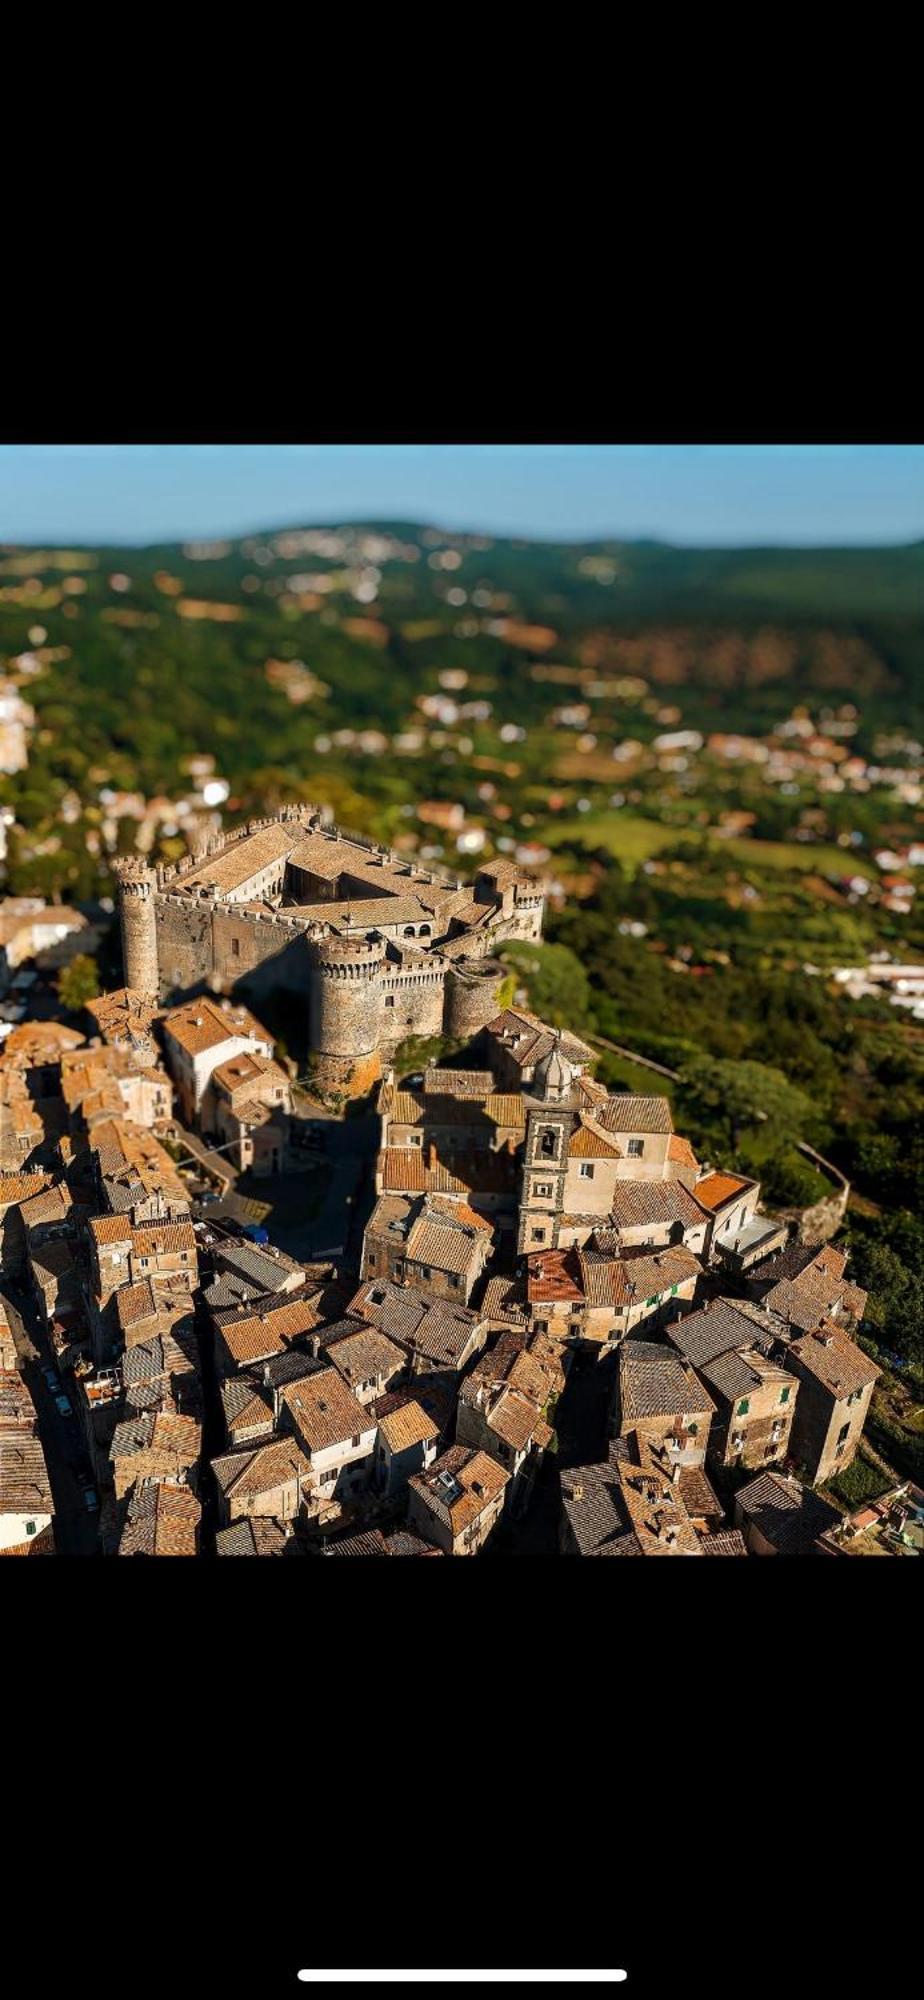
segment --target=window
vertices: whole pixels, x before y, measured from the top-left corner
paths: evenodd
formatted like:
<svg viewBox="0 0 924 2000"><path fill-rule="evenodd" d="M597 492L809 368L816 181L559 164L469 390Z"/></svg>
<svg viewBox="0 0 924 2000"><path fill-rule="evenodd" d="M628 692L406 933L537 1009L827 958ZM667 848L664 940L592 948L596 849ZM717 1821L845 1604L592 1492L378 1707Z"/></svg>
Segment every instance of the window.
<svg viewBox="0 0 924 2000"><path fill-rule="evenodd" d="M455 1273L450 1273L450 1284L458 1289L461 1283L461 1278L459 1274Z"/></svg>
<svg viewBox="0 0 924 2000"><path fill-rule="evenodd" d="M582 1162L580 1166L580 1178L591 1179L594 1177L594 1167L592 1163Z"/></svg>
<svg viewBox="0 0 924 2000"><path fill-rule="evenodd" d="M780 1404L785 1404L789 1400L790 1390L789 1386L786 1386L781 1389L779 1400Z"/></svg>
<svg viewBox="0 0 924 2000"><path fill-rule="evenodd" d="M27 1521L25 1525L27 1538L33 1536L36 1532L36 1524L34 1520L32 1521Z"/></svg>
<svg viewBox="0 0 924 2000"><path fill-rule="evenodd" d="M556 1150L556 1135L553 1128L544 1128L540 1135L538 1151L543 1158L554 1158Z"/></svg>
<svg viewBox="0 0 924 2000"><path fill-rule="evenodd" d="M534 1227L532 1231L532 1241L542 1243L545 1239L546 1232L544 1228Z"/></svg>
<svg viewBox="0 0 924 2000"><path fill-rule="evenodd" d="M633 1138L628 1141L627 1151L628 1157L638 1158L643 1156L644 1150L644 1140Z"/></svg>
<svg viewBox="0 0 924 2000"><path fill-rule="evenodd" d="M394 1008L395 1004L395 995L385 995L385 1008Z"/></svg>
<svg viewBox="0 0 924 2000"><path fill-rule="evenodd" d="M841 1427L838 1437L838 1447L842 1446L849 1434L851 1427L849 1421Z"/></svg>
<svg viewBox="0 0 924 2000"><path fill-rule="evenodd" d="M749 1413L749 1398L744 1398L738 1403L737 1413L740 1417Z"/></svg>
<svg viewBox="0 0 924 2000"><path fill-rule="evenodd" d="M240 939L237 937L233 937L231 943L231 948L232 956L236 958L240 956Z"/></svg>
<svg viewBox="0 0 924 2000"><path fill-rule="evenodd" d="M551 1183L537 1182L534 1188L534 1195L538 1198L550 1198L553 1193L553 1187Z"/></svg>
<svg viewBox="0 0 924 2000"><path fill-rule="evenodd" d="M677 1296L679 1288L677 1284L671 1285L671 1293L670 1291L671 1298Z"/></svg>
<svg viewBox="0 0 924 2000"><path fill-rule="evenodd" d="M691 1421L687 1427L690 1435L695 1437L698 1433L698 1425L695 1421Z"/></svg>
<svg viewBox="0 0 924 2000"><path fill-rule="evenodd" d="M352 1449L359 1449L361 1444L361 1436L357 1435L352 1438Z"/></svg>
<svg viewBox="0 0 924 2000"><path fill-rule="evenodd" d="M548 1320L537 1320L534 1324L534 1330L535 1332L544 1334L548 1332Z"/></svg>
<svg viewBox="0 0 924 2000"><path fill-rule="evenodd" d="M373 1272L376 1267L376 1259L374 1254L370 1253L367 1260L368 1269Z"/></svg>

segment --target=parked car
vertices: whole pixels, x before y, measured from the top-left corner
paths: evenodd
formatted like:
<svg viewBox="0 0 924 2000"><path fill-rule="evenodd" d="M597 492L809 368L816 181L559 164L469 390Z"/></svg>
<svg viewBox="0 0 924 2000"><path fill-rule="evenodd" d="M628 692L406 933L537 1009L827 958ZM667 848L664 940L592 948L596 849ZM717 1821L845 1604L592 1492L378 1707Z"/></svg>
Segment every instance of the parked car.
<svg viewBox="0 0 924 2000"><path fill-rule="evenodd" d="M68 1399L65 1395L60 1395L55 1398L57 1410L62 1417L73 1418L73 1412L72 1407Z"/></svg>
<svg viewBox="0 0 924 2000"><path fill-rule="evenodd" d="M60 1379L55 1371L50 1368L45 1368L42 1372L43 1378L47 1387L51 1393L57 1395L61 1389Z"/></svg>
<svg viewBox="0 0 924 2000"><path fill-rule="evenodd" d="M262 1225L246 1225L243 1234L255 1244L260 1246L268 1244L270 1240L268 1231Z"/></svg>

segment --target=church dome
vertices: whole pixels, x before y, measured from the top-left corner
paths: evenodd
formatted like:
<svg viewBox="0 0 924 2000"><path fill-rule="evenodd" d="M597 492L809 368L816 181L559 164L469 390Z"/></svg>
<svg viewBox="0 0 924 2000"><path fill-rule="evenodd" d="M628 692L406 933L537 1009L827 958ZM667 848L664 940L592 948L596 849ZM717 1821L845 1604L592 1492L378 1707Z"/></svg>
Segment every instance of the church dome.
<svg viewBox="0 0 924 2000"><path fill-rule="evenodd" d="M574 1070L561 1051L561 1032L556 1034L551 1050L535 1065L534 1078L535 1093L548 1101L561 1100L570 1094L574 1080Z"/></svg>

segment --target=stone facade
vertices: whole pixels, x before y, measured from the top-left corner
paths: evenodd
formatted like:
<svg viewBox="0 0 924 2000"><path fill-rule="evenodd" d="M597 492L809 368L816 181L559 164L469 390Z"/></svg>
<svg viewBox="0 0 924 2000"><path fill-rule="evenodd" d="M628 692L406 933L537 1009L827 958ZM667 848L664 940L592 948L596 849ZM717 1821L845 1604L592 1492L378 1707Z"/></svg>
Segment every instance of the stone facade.
<svg viewBox="0 0 924 2000"><path fill-rule="evenodd" d="M165 1001L208 988L216 993L286 988L305 997L310 1047L320 1061L324 1085L358 1095L380 1074L380 1055L412 1035L469 1038L497 1013L504 971L490 953L502 938L539 939L543 913L542 887L508 862L487 865L470 885L444 878L387 850L324 825L318 808L305 805L211 841L205 855L154 870L136 856L116 864L126 984Z"/></svg>

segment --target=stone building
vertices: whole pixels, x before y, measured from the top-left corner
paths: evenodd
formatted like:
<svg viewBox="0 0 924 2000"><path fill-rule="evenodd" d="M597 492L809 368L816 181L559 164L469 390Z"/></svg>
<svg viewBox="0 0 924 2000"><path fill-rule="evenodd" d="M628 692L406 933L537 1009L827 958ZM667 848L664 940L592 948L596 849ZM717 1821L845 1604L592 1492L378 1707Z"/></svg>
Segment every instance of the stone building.
<svg viewBox="0 0 924 2000"><path fill-rule="evenodd" d="M779 1331L773 1321L756 1306L730 1299L719 1299L705 1309L677 1321L668 1328L668 1338L691 1365L717 1404L710 1433L709 1456L716 1465L759 1469L787 1458L800 1385L778 1358Z"/></svg>
<svg viewBox="0 0 924 2000"><path fill-rule="evenodd" d="M504 969L489 955L499 940L537 938L541 935L544 896L541 886L506 860L485 865L470 884L445 879L374 844L324 825L319 807L303 805L210 841L206 854L155 871L137 856L116 863L126 985L161 1000L200 990L254 992L282 986L305 997L309 1037L325 1085L360 1095L380 1072L381 1054L411 1035L447 1034L468 1041L497 1011Z"/></svg>
<svg viewBox="0 0 924 2000"><path fill-rule="evenodd" d="M420 1197L385 1195L377 1203L365 1230L361 1277L365 1280L376 1278L409 1285L429 1295L467 1305L493 1245L491 1224L461 1201L448 1197L426 1194Z"/></svg>
<svg viewBox="0 0 924 2000"><path fill-rule="evenodd" d="M427 1469L409 1481L408 1527L453 1556L475 1555L484 1545L502 1514L510 1473L484 1452L455 1444Z"/></svg>
<svg viewBox="0 0 924 2000"><path fill-rule="evenodd" d="M880 1370L835 1321L825 1319L817 1329L790 1342L785 1366L798 1378L799 1392L792 1428L791 1455L811 1484L819 1484L847 1468L854 1460Z"/></svg>

